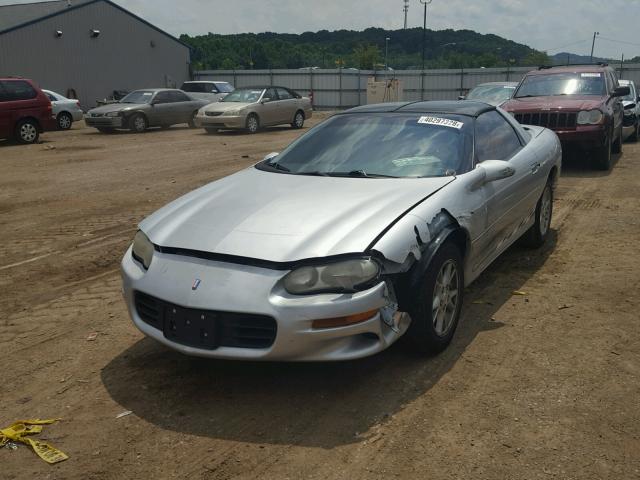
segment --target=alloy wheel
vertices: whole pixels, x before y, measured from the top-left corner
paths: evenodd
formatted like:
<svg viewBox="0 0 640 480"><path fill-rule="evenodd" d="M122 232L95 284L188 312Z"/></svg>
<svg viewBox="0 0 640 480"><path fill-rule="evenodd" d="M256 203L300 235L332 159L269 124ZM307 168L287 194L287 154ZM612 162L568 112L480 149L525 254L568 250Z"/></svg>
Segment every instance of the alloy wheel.
<svg viewBox="0 0 640 480"><path fill-rule="evenodd" d="M33 143L37 137L37 130L35 126L31 123L24 123L20 128L20 136L21 140L27 143Z"/></svg>
<svg viewBox="0 0 640 480"><path fill-rule="evenodd" d="M459 277L456 262L449 258L441 267L436 280L433 293L432 312L432 320L435 333L439 336L445 336L451 328L454 322L457 310L459 295Z"/></svg>
<svg viewBox="0 0 640 480"><path fill-rule="evenodd" d="M552 209L551 191L549 187L547 186L544 191L541 201L540 210L540 220L539 225L540 229L540 233L543 237L547 232L550 226L551 218L551 207Z"/></svg>

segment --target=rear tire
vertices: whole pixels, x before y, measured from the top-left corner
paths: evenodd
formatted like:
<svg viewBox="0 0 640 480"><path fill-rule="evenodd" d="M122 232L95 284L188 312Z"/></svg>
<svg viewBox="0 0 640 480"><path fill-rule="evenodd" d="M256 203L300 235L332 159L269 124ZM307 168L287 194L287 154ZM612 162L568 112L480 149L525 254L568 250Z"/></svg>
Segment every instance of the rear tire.
<svg viewBox="0 0 640 480"><path fill-rule="evenodd" d="M59 129L62 130L67 130L71 128L73 121L73 119L71 115L67 112L62 112L58 115L57 120L57 124Z"/></svg>
<svg viewBox="0 0 640 480"><path fill-rule="evenodd" d="M407 337L421 353L434 354L442 351L450 344L458 324L463 300L464 286L464 276L462 256L459 249L452 242L447 242L436 252L416 293L414 302L410 308L411 322Z"/></svg>
<svg viewBox="0 0 640 480"><path fill-rule="evenodd" d="M15 136L18 142L22 144L32 144L37 142L39 138L39 128L36 122L30 119L26 119L19 122L16 127L15 132Z"/></svg>
<svg viewBox="0 0 640 480"><path fill-rule="evenodd" d="M259 119L257 115L252 113L247 117L246 124L246 129L248 133L253 134L257 133L260 127L260 123Z"/></svg>
<svg viewBox="0 0 640 480"><path fill-rule="evenodd" d="M600 170L607 171L611 168L611 160L612 146L611 135L607 135L604 145L594 150L595 162L596 167Z"/></svg>
<svg viewBox="0 0 640 480"><path fill-rule="evenodd" d="M141 133L145 131L148 127L148 122L145 116L139 113L132 116L129 120L129 128L132 132L137 133Z"/></svg>
<svg viewBox="0 0 640 480"><path fill-rule="evenodd" d="M291 127L295 129L299 129L303 128L305 119L304 113L302 111L298 110L295 115L294 118L293 122L291 123Z"/></svg>
<svg viewBox="0 0 640 480"><path fill-rule="evenodd" d="M549 180L546 185L540 198L537 203L535 211L535 222L523 236L523 242L527 247L534 248L539 248L545 243L548 237L550 229L550 225L553 211L553 190L551 186L551 180Z"/></svg>

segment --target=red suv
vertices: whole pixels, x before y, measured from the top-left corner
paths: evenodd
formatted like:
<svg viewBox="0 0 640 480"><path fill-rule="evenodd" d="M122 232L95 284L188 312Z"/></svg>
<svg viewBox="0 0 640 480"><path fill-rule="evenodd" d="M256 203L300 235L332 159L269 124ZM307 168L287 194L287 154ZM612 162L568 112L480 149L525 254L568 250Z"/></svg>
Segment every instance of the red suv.
<svg viewBox="0 0 640 480"><path fill-rule="evenodd" d="M594 152L596 164L600 169L609 170L611 162L611 153L621 153L622 145L623 107L621 97L629 93L629 87L619 87L616 71L605 64L575 65L553 67L541 67L537 70L527 73L518 86L511 100L503 104L502 108L512 114L520 123L543 126L555 131L564 147L577 147Z"/></svg>
<svg viewBox="0 0 640 480"><path fill-rule="evenodd" d="M36 143L40 133L47 130L56 130L56 120L52 113L52 106L49 99L33 81L21 78L0 78L0 138L14 138L21 143Z"/></svg>

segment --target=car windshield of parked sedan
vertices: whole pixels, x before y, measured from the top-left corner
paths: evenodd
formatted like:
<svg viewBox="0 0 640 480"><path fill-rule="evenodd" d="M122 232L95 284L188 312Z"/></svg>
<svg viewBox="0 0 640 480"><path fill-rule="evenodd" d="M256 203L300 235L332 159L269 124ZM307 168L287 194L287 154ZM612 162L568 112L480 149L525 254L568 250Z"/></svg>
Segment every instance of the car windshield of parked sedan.
<svg viewBox="0 0 640 480"><path fill-rule="evenodd" d="M139 91L134 91L130 93L120 100L120 103L147 104L150 103L153 96L154 91L137 90Z"/></svg>
<svg viewBox="0 0 640 480"><path fill-rule="evenodd" d="M226 82L216 82L215 84L219 91L220 92L225 93L229 93L234 91L234 89L232 85Z"/></svg>
<svg viewBox="0 0 640 480"><path fill-rule="evenodd" d="M395 113L378 114L340 114L328 120L293 143L278 156L256 166L261 169L307 175L369 177L431 177L455 175L468 171L471 166L471 137L473 130L472 119L464 116L444 114Z"/></svg>
<svg viewBox="0 0 640 480"><path fill-rule="evenodd" d="M578 73L563 73L539 75L532 75L525 77L522 83L513 97L517 98L543 96L572 95L594 95L601 96L606 94L604 77L601 72L580 72Z"/></svg>
<svg viewBox="0 0 640 480"><path fill-rule="evenodd" d="M515 86L492 85L487 85L483 86L479 86L470 91L470 92L466 98L469 100L473 100L487 102L497 102L507 100L511 97L515 89Z"/></svg>
<svg viewBox="0 0 640 480"><path fill-rule="evenodd" d="M250 103L257 102L265 89L237 89L225 96L222 100L222 102L231 102Z"/></svg>

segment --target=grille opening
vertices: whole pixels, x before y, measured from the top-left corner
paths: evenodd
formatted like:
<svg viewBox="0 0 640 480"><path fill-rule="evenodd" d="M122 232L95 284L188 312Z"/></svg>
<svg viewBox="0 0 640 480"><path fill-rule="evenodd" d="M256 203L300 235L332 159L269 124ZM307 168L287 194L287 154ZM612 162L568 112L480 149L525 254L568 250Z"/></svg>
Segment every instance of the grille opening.
<svg viewBox="0 0 640 480"><path fill-rule="evenodd" d="M532 112L530 113L518 113L514 115L516 120L520 123L526 125L533 125L540 126L552 129L575 129L577 122L577 112Z"/></svg>
<svg viewBox="0 0 640 480"><path fill-rule="evenodd" d="M141 292L134 292L134 298L135 308L140 318L146 323L159 330L163 331L165 336L175 342L200 348L214 349L220 346L228 347L261 349L270 347L274 343L277 332L277 323L274 318L265 315L195 309L178 306ZM193 328L185 331L176 331L176 325L188 325L193 321ZM205 330L212 334L203 335ZM200 320L200 326L195 324Z"/></svg>

